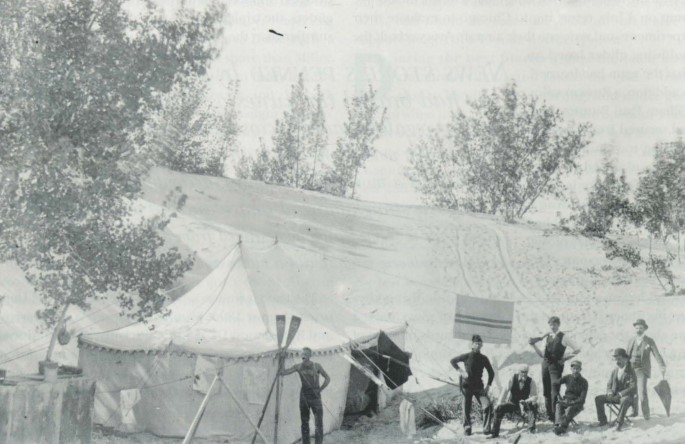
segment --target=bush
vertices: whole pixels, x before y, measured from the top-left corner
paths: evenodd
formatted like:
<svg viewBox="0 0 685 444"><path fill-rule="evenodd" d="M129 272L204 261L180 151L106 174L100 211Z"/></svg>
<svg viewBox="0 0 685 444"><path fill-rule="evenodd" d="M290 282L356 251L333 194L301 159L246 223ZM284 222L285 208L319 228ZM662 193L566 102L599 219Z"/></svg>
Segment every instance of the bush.
<svg viewBox="0 0 685 444"><path fill-rule="evenodd" d="M425 406L421 406L422 410L417 422L418 428L426 428L442 424L451 420L461 417L462 413L462 396L460 395L447 399L434 400ZM480 408L477 402L474 402L474 407L473 411Z"/></svg>
<svg viewBox="0 0 685 444"><path fill-rule="evenodd" d="M663 257L652 255L649 256L649 260L645 263L647 272L653 274L659 282L662 288L670 294L676 294L676 286L674 282L675 277L671 269L671 265L675 257L672 253L667 253L667 257ZM668 284L669 288L667 289L662 280L662 279Z"/></svg>
<svg viewBox="0 0 685 444"><path fill-rule="evenodd" d="M677 288L674 281L675 275L671 269L672 263L675 258L674 254L667 252L665 257L658 256L650 253L647 259L643 259L639 250L635 247L623 244L619 244L617 241L609 239L603 239L602 244L607 259L611 260L618 258L625 260L633 267L637 267L644 263L647 274L653 274L661 286L669 294L676 294ZM664 285L664 281L668 286Z"/></svg>
<svg viewBox="0 0 685 444"><path fill-rule="evenodd" d="M633 267L639 266L642 262L642 258L639 250L635 247L620 244L616 241L611 239L603 239L602 242L603 248L607 259L611 260L618 258L625 260Z"/></svg>

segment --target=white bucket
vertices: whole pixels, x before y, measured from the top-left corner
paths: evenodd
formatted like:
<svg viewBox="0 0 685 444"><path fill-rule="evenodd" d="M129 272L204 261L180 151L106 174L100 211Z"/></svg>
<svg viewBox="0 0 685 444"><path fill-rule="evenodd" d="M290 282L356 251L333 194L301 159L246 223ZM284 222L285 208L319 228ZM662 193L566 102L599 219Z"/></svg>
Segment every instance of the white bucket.
<svg viewBox="0 0 685 444"><path fill-rule="evenodd" d="M49 382L53 383L57 381L58 371L58 367L56 363L47 363L44 368L44 378L45 382Z"/></svg>

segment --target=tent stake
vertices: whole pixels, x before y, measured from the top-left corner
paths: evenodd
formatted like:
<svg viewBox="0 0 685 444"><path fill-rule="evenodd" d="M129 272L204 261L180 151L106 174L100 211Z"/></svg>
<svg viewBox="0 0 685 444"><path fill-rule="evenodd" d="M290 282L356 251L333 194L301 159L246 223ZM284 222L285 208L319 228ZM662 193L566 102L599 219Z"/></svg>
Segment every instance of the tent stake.
<svg viewBox="0 0 685 444"><path fill-rule="evenodd" d="M187 444L191 443L194 437L201 419L203 415L210 397L210 396L217 381L220 377L220 372L218 371L213 380L206 395L205 396L199 408L183 441L182 444Z"/></svg>
<svg viewBox="0 0 685 444"><path fill-rule="evenodd" d="M241 411L248 421L259 435L265 444L268 444L268 441L261 432L259 428L254 423L240 402L231 389L221 377L220 380L221 383L227 390L229 394L233 399Z"/></svg>

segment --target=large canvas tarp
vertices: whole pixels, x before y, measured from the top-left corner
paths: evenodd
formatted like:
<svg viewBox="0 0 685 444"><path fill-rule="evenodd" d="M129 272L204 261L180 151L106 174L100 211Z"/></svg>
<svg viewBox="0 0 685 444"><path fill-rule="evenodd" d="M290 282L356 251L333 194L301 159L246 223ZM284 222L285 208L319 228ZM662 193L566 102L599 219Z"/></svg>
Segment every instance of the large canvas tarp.
<svg viewBox="0 0 685 444"><path fill-rule="evenodd" d="M188 352L229 358L267 353L276 350L275 315L282 314L288 316L297 315L304 320L291 347L297 349L307 346L315 350L333 349L358 339L377 335L381 328L398 328L394 325L373 321L351 311L322 295L315 294L302 280L301 272L278 245L259 251L252 251L239 243L206 278L185 295L169 305L170 315L157 315L144 324L136 324L119 330L80 336L81 342L94 346L123 351L167 351Z"/></svg>

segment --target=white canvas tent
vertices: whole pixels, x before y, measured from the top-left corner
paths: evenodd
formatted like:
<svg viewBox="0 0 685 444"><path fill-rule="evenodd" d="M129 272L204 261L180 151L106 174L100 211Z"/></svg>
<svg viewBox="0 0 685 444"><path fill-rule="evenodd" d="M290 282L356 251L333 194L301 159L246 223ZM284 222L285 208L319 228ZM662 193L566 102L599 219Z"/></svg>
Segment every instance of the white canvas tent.
<svg viewBox="0 0 685 444"><path fill-rule="evenodd" d="M406 327L372 321L348 310L325 295L314 293L304 282L302 270L276 245L262 251L254 251L239 243L222 262L198 285L170 305L171 314L154 316L147 325L139 324L107 332L79 336L79 365L86 375L97 380L95 423L130 431L147 431L162 436L183 436L203 398L202 386L213 378L216 359L224 359L224 379L256 423L277 369L275 318L277 314L301 316L302 323L286 360L286 367L300 361L299 353L306 345L314 350L314 360L322 364L333 380L323 395L325 432L333 430L341 426L350 378L350 364L342 357L351 348L373 346L381 330L402 348ZM248 442L254 431L229 395L220 389L210 400L196 436L223 436L231 442ZM300 381L293 375L283 385L279 425L279 442L294 442L301 436L298 405ZM272 399L262 427L265 435L272 440L274 427L274 403Z"/></svg>

